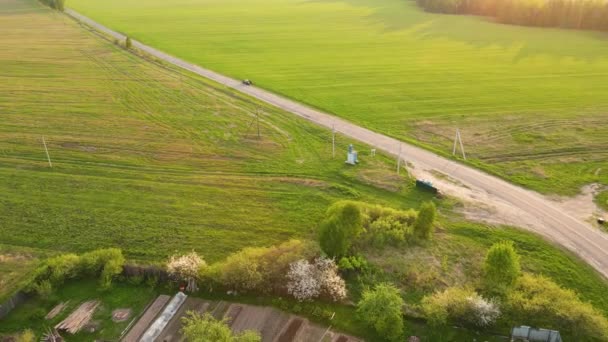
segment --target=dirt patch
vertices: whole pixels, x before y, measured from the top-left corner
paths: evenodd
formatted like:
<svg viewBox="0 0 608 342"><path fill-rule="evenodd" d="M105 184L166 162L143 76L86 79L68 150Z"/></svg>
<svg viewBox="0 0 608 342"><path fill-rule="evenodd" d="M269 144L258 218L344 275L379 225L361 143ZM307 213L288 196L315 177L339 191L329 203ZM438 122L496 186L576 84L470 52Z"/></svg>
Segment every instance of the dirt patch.
<svg viewBox="0 0 608 342"><path fill-rule="evenodd" d="M141 336L146 330L151 323L164 307L170 299L170 297L166 295L159 295L152 304L148 306L145 312L139 320L122 340L124 342L134 342L138 341Z"/></svg>
<svg viewBox="0 0 608 342"><path fill-rule="evenodd" d="M121 309L117 309L112 312L112 320L115 322L123 322L127 320L131 317L132 311L131 309L125 308L119 308Z"/></svg>
<svg viewBox="0 0 608 342"><path fill-rule="evenodd" d="M602 216L602 210L598 206L594 200L595 196L602 190L602 186L598 184L592 184L583 187L579 195L572 197L560 197L554 196L548 199L558 203L562 209L571 215L588 222L595 222L595 220L598 216Z"/></svg>

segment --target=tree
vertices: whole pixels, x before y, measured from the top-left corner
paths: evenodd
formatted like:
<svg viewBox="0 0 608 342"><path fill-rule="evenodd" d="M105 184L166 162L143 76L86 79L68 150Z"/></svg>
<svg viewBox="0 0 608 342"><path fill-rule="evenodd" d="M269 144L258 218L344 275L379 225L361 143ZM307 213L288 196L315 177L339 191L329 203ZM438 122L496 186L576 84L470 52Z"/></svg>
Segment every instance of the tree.
<svg viewBox="0 0 608 342"><path fill-rule="evenodd" d="M125 43L125 47L128 49L130 49L132 46L132 42L130 38L131 37L126 37Z"/></svg>
<svg viewBox="0 0 608 342"><path fill-rule="evenodd" d="M167 270L170 275L180 280L186 280L187 284L186 291L193 292L197 291L198 289L196 282L200 269L207 266L206 265L205 261L194 251L186 255L178 256L175 255L171 257L167 264Z"/></svg>
<svg viewBox="0 0 608 342"><path fill-rule="evenodd" d="M321 295L332 300L336 301L344 299L347 293L344 280L338 274L338 268L333 260L321 257L316 259L314 263L311 263L307 260L302 259L292 263L287 274L287 291L299 301L308 300L319 297Z"/></svg>
<svg viewBox="0 0 608 342"><path fill-rule="evenodd" d="M403 333L403 324L402 309L404 302L400 295L399 290L390 284L377 284L373 290L368 290L364 291L362 298L357 305L357 312L361 320L374 329L382 336L392 341L399 341Z"/></svg>
<svg viewBox="0 0 608 342"><path fill-rule="evenodd" d="M432 237L434 229L434 223L436 215L436 205L432 202L424 202L421 206L417 217L415 221L413 226L414 236L419 239L424 240L428 240Z"/></svg>
<svg viewBox="0 0 608 342"><path fill-rule="evenodd" d="M339 258L345 256L349 251L355 238L362 232L362 215L359 207L356 203L345 201L336 203L329 208L326 214L326 218L321 225L319 235L320 245L323 251L331 257Z"/></svg>
<svg viewBox="0 0 608 342"><path fill-rule="evenodd" d="M191 342L258 342L262 340L260 336L257 332L251 331L245 331L239 334L233 334L225 320L219 321L213 318L210 314L206 313L203 315L190 311L182 319L182 333L186 341Z"/></svg>
<svg viewBox="0 0 608 342"><path fill-rule="evenodd" d="M504 241L493 244L486 256L484 264L484 281L486 288L490 293L503 294L516 283L521 271L519 261L519 257L514 248L512 242L508 241Z"/></svg>

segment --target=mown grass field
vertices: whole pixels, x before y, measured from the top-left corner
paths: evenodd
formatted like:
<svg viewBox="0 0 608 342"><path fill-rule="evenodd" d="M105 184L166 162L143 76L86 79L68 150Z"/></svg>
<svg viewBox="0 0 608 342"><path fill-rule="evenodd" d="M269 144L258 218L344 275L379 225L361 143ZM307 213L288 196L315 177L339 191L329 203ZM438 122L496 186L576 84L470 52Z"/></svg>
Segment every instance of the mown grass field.
<svg viewBox="0 0 608 342"><path fill-rule="evenodd" d="M271 108L260 106L260 138L257 137L256 104L211 83L152 64L84 30L69 18L50 11L32 0L6 0L0 3L0 46L0 90L0 243L61 251L79 252L110 246L122 248L131 259L159 260L176 251L196 250L212 262L246 246L270 245L291 238L310 237L329 202L346 197L398 202L407 208L430 196L420 193L402 197L415 191L404 177L397 176L392 162L381 155L374 159L364 157L360 166L351 169L344 163L347 140L339 136L338 156L332 160L330 132ZM53 165L49 168L41 138L46 140ZM364 146L358 145L364 155Z"/></svg>
<svg viewBox="0 0 608 342"><path fill-rule="evenodd" d="M460 127L470 163L515 182L546 193L575 194L583 184L593 182L608 184L608 56L607 33L520 27L495 24L481 18L423 13L409 0L355 0L333 1L267 0L179 0L170 2L158 0L70 0L68 6L106 25L162 50L230 76L253 79L257 85L336 114L375 130L418 144L449 155L456 127Z"/></svg>

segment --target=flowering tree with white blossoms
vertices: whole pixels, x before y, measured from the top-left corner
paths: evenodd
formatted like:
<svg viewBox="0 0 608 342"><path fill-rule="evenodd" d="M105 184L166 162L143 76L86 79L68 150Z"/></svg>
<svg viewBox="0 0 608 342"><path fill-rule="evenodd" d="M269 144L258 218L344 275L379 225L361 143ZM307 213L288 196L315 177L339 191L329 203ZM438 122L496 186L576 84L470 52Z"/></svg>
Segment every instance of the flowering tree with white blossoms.
<svg viewBox="0 0 608 342"><path fill-rule="evenodd" d="M181 280L185 280L187 283L186 291L193 292L197 291L198 287L196 281L200 268L206 266L205 261L194 251L188 254L179 256L175 255L171 256L167 264L167 270L171 276L175 277Z"/></svg>
<svg viewBox="0 0 608 342"><path fill-rule="evenodd" d="M315 268L309 261L301 259L290 264L290 268L287 276L288 282L287 287L288 293L292 295L299 301L308 300L318 297L320 290L320 285L316 278Z"/></svg>
<svg viewBox="0 0 608 342"><path fill-rule="evenodd" d="M333 259L323 258L317 258L315 261L317 280L321 288L321 292L333 299L335 301L343 300L346 296L346 288L344 280L338 275L338 268Z"/></svg>
<svg viewBox="0 0 608 342"><path fill-rule="evenodd" d="M475 317L475 322L478 326L482 327L486 327L491 325L495 323L501 313L496 301L492 299L488 300L478 295L467 297L467 300Z"/></svg>
<svg viewBox="0 0 608 342"><path fill-rule="evenodd" d="M335 301L340 300L346 297L346 289L344 280L337 274L337 266L333 260L325 258L318 258L312 264L307 260L301 259L290 264L290 268L287 276L288 282L287 287L288 293L292 295L299 301L308 300L319 297L323 293Z"/></svg>

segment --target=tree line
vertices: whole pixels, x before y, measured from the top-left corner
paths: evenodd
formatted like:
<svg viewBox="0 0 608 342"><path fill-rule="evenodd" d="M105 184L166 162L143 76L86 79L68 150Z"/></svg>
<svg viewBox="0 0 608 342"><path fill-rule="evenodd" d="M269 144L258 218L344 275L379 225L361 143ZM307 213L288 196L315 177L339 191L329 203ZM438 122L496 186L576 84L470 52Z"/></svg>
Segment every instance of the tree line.
<svg viewBox="0 0 608 342"><path fill-rule="evenodd" d="M493 17L499 22L507 24L544 27L555 27L575 29L601 30L608 31L608 1L604 0L416 0L419 6L430 12L453 14L469 14Z"/></svg>

